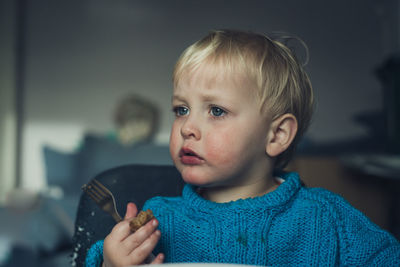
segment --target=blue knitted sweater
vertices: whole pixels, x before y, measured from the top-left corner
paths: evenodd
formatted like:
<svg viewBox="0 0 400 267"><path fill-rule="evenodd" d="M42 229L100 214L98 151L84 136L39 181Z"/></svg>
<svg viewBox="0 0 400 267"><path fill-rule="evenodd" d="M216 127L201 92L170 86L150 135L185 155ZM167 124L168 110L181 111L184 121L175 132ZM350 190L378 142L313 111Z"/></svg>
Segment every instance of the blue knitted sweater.
<svg viewBox="0 0 400 267"><path fill-rule="evenodd" d="M196 192L196 188L190 185L185 186L181 197L156 197L146 202L144 209L151 209L159 221L159 225L162 235L154 253L162 252L166 255L165 262L205 262L279 266L285 265L324 266L344 265L355 266L400 266L400 244L395 238L369 221L362 213L355 209L339 196L322 189L302 187L298 175L294 173L287 173L282 177L285 181L274 191L263 196L225 203L214 203L200 197ZM86 260L87 266L98 266L102 259L102 241L98 241L89 251Z"/></svg>

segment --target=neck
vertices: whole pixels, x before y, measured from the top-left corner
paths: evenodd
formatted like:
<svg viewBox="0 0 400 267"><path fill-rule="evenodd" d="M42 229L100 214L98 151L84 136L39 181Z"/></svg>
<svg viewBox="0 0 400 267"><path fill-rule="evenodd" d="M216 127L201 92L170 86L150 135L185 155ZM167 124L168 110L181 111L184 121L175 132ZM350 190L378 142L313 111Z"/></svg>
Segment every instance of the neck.
<svg viewBox="0 0 400 267"><path fill-rule="evenodd" d="M273 177L271 176L267 178L263 177L251 183L238 185L220 186L207 187L203 187L199 188L199 194L204 198L211 201L219 203L223 203L233 201L240 199L252 198L264 195L275 190L279 186L279 182Z"/></svg>

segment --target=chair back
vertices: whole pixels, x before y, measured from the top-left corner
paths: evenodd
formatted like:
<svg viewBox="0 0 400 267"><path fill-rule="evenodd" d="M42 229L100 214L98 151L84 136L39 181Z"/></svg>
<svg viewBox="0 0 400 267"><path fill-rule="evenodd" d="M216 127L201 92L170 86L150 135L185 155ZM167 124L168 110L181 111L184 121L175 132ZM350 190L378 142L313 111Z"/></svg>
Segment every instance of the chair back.
<svg viewBox="0 0 400 267"><path fill-rule="evenodd" d="M174 166L130 165L126 165L111 169L101 173L94 178L107 187L113 194L115 198L118 211L122 217L125 215L127 202L134 202L140 211L145 201L155 196L176 196L181 195L182 189L184 184L181 178L180 174ZM100 209L91 198L82 192L77 212L73 241L72 262L73 266L84 266L87 251L96 241L104 239L109 234L115 223L111 216Z"/></svg>

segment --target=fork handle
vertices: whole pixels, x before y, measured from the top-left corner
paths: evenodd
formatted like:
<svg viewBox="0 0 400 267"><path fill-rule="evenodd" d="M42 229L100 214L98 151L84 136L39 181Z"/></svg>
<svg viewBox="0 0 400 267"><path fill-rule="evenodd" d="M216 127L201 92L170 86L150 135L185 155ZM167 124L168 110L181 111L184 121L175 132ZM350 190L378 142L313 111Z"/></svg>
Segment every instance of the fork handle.
<svg viewBox="0 0 400 267"><path fill-rule="evenodd" d="M122 219L120 215L116 213L111 213L111 215L116 222L119 223L121 220L122 222Z"/></svg>

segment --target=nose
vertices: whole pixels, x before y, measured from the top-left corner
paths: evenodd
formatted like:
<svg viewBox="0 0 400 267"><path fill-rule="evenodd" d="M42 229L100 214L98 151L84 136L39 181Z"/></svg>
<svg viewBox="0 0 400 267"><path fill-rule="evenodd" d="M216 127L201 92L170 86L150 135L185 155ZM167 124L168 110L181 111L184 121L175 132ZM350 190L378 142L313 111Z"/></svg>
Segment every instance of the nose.
<svg viewBox="0 0 400 267"><path fill-rule="evenodd" d="M201 135L201 132L199 126L199 120L197 119L193 116L189 116L183 124L181 128L181 135L186 139L193 138L197 140L200 139Z"/></svg>

